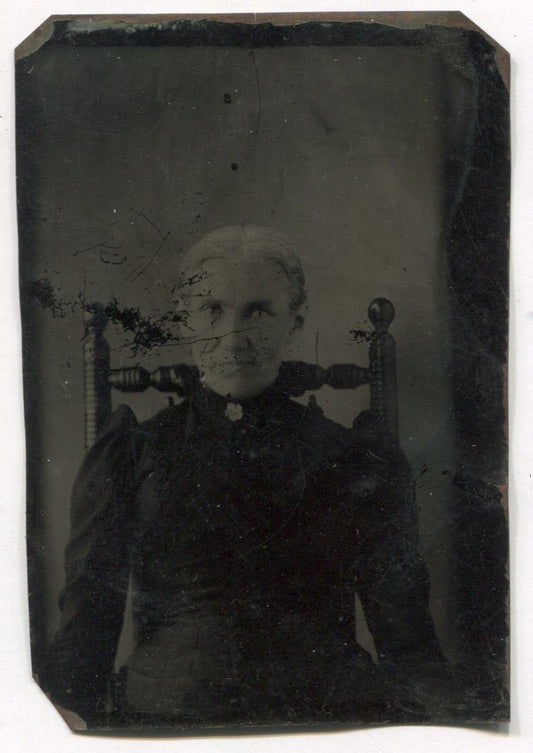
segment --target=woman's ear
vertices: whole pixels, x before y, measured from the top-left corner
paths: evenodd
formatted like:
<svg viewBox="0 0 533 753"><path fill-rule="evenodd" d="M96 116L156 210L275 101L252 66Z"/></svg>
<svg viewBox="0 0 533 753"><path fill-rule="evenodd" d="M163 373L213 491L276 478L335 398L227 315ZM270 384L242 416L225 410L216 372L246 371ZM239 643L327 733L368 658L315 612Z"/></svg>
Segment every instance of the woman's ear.
<svg viewBox="0 0 533 753"><path fill-rule="evenodd" d="M303 329L303 327L305 319L304 315L301 313L299 313L295 315L293 326L291 330L292 332L299 331Z"/></svg>
<svg viewBox="0 0 533 753"><path fill-rule="evenodd" d="M298 339L302 331L305 321L306 307L301 307L295 312L293 320L292 325L289 331L289 337L292 343L293 342Z"/></svg>

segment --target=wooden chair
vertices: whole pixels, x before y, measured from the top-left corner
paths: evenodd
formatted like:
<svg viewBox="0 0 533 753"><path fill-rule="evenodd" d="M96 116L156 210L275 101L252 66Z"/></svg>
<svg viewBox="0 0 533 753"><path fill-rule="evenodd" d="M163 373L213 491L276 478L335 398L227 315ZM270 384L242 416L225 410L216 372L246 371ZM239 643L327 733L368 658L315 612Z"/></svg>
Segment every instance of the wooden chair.
<svg viewBox="0 0 533 753"><path fill-rule="evenodd" d="M395 341L388 331L395 314L394 306L387 298L376 298L368 306L368 315L374 329L369 335L369 364L365 368L354 364L334 364L326 368L297 361L287 361L282 364L277 382L290 396L300 396L307 391L316 390L325 385L338 389L352 389L365 384L370 384L370 409L385 431L397 437L398 427L395 349ZM107 318L102 306L92 305L85 310L84 367L85 389L85 441L87 450L92 445L111 410L111 394L113 389L125 392L143 392L150 386L164 393L173 393L184 398L196 388L199 377L196 367L186 364L163 366L151 372L141 367L113 369L110 364L110 351L105 336Z"/></svg>

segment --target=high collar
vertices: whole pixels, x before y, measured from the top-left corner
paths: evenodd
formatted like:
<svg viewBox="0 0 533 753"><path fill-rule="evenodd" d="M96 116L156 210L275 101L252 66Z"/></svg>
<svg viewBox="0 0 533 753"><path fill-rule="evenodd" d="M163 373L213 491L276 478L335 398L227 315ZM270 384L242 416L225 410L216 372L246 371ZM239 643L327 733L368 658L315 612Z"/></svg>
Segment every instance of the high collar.
<svg viewBox="0 0 533 753"><path fill-rule="evenodd" d="M231 400L219 395L204 385L200 385L191 396L191 405L203 419L225 420L238 424L244 421L251 423L289 420L295 404L283 390L275 383L257 396L241 400Z"/></svg>

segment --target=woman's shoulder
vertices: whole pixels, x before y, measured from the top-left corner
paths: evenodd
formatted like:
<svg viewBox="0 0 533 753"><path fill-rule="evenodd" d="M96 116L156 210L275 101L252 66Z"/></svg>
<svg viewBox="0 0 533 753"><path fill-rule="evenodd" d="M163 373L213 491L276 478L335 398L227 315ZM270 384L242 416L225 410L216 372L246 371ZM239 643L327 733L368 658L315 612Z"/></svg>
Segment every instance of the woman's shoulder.
<svg viewBox="0 0 533 753"><path fill-rule="evenodd" d="M176 405L172 405L161 410L148 419L139 423L139 428L143 431L153 432L177 423L182 423L186 418L189 408L189 402L186 398Z"/></svg>
<svg viewBox="0 0 533 753"><path fill-rule="evenodd" d="M149 433L175 422L179 422L186 412L186 400L177 406L173 406L163 409L150 418L146 420L139 422L136 417L135 413L129 405L123 404L119 405L114 411L109 414L98 434L99 439L114 434L137 433Z"/></svg>
<svg viewBox="0 0 533 753"><path fill-rule="evenodd" d="M340 463L345 467L386 467L389 471L407 467L405 458L396 439L391 435L371 411L364 411L356 418L351 427L343 425L326 416L320 408L299 405L298 438L329 462Z"/></svg>
<svg viewBox="0 0 533 753"><path fill-rule="evenodd" d="M154 445L158 445L162 443L166 446L170 441L177 442L184 434L186 429L189 413L190 405L188 400L184 400L178 404L163 409L150 418L139 423L136 432L138 440L143 444Z"/></svg>
<svg viewBox="0 0 533 753"><path fill-rule="evenodd" d="M88 457L97 456L129 455L135 460L150 446L157 445L162 442L167 443L171 438L175 440L183 431L186 423L187 405L184 401L178 405L164 409L147 420L139 422L132 408L125 404L121 404L109 415L99 432L95 442L88 452Z"/></svg>

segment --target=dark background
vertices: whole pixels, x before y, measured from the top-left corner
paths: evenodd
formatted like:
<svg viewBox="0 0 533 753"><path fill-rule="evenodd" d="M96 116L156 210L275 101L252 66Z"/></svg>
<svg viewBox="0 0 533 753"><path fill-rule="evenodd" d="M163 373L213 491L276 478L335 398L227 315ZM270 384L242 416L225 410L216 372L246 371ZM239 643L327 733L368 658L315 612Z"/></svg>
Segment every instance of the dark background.
<svg viewBox="0 0 533 753"><path fill-rule="evenodd" d="M367 345L355 341L351 329L366 327L366 305L377 295L391 298L398 312L392 330L398 344L400 440L416 475L422 547L432 578L431 608L443 647L452 661L475 665L505 662L505 528L498 486L503 484L503 372L506 326L506 198L507 98L489 46L473 32L427 29L423 34L361 24L309 24L307 30L266 28L260 31L234 24L106 30L81 21L57 26L53 40L18 63L18 167L28 443L30 579L37 587L33 602L34 658L58 625L57 596L63 581L63 548L68 536L69 494L83 454L82 302L117 300L121 307L137 307L147 316L172 309L171 289L182 252L200 235L222 224L270 224L284 231L297 246L308 278L309 312L302 347L290 356L323 364L352 361L366 365ZM157 364L188 360L186 349L176 344L136 353L119 326L109 330L114 365ZM347 425L368 403L365 388L349 395L324 388L318 398L327 415ZM165 405L160 393L129 400L141 420Z"/></svg>

